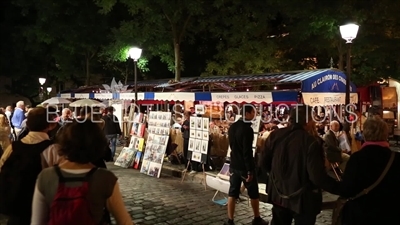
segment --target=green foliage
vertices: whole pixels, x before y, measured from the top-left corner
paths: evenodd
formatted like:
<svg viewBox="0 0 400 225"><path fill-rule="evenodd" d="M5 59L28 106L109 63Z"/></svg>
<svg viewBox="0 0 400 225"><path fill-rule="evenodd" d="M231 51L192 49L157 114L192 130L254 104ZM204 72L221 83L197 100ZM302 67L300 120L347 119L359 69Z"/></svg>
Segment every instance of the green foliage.
<svg viewBox="0 0 400 225"><path fill-rule="evenodd" d="M24 16L34 15L35 19L34 25L26 26L23 33L29 41L52 45L52 54L57 61L55 62L59 65L59 69L64 70L60 73L54 73L61 75L60 79L66 79L65 75L72 72L80 77L84 76L86 79L86 85L90 84L92 63L97 57L101 49L108 41L104 34L109 32L108 20L107 16L98 13L99 8L91 2L85 1L60 0L55 2L43 0L32 1L26 0L14 0L14 4L22 7L22 11ZM77 62L73 58L78 58L81 64L86 69L82 70L76 70L77 63L67 64L67 62ZM71 60L64 59L71 57Z"/></svg>
<svg viewBox="0 0 400 225"><path fill-rule="evenodd" d="M168 1L170 0L137 0L133 1L127 0L120 0L122 4L126 5L131 16L129 20L122 21L119 27L113 31L114 41L106 52L108 55L117 53L115 49L120 49L124 46L131 46L133 41L135 45L140 46L152 56L158 56L163 63L167 64L170 71L174 71L176 80L180 79L182 67L181 51L180 47L185 38L193 38L189 36L197 28L192 26L192 20L203 14L204 2L199 0L188 1L184 0ZM95 0L96 4L102 8L101 12L105 14L111 13L114 8L119 4L113 0Z"/></svg>
<svg viewBox="0 0 400 225"><path fill-rule="evenodd" d="M240 1L234 0L229 1L215 1L214 10L219 12L211 15L209 29L214 38L218 40L216 48L217 52L213 59L208 61L207 66L203 75L223 75L263 73L278 70L279 58L276 52L276 41L269 37L271 33L271 27L268 23L276 12L267 2L255 1L250 4L244 4Z"/></svg>

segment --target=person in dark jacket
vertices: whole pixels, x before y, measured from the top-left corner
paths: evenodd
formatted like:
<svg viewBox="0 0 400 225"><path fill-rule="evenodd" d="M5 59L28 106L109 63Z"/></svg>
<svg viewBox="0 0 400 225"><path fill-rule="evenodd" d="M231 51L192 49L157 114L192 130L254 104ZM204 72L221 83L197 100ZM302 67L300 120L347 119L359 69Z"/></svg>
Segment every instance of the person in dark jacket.
<svg viewBox="0 0 400 225"><path fill-rule="evenodd" d="M114 159L115 154L118 135L122 135L121 129L118 118L114 115L113 116L114 108L111 106L107 108L107 115L106 115L101 118L105 121L104 130L105 134L107 138L110 143L110 147L112 152L112 159Z"/></svg>
<svg viewBox="0 0 400 225"><path fill-rule="evenodd" d="M191 155L189 155L189 153L188 149L190 136L190 116L193 114L189 111L188 111L184 113L184 121L182 124L181 129L182 135L184 142L183 149L185 161L185 166L187 166L188 162L190 162L189 167L186 169L190 171L191 170L190 174L195 174L199 169L199 163L191 160Z"/></svg>
<svg viewBox="0 0 400 225"><path fill-rule="evenodd" d="M352 154L347 164L347 168L343 175L340 187L340 196L348 199L354 197L375 183L382 174L389 161L392 152L387 141L389 132L387 125L382 119L376 117L367 119L363 126L363 133L365 141L360 150ZM353 200L347 201L342 211L343 215L342 225L375 225L377 224L394 225L400 224L400 218L398 214L400 211L400 191L400 153L393 153L395 156L394 160L390 166L390 168L379 184L367 194Z"/></svg>
<svg viewBox="0 0 400 225"><path fill-rule="evenodd" d="M243 112L244 116L230 126L228 133L229 142L231 150L230 157L230 183L228 203L228 221L224 224L229 225L234 224L234 216L236 201L239 197L242 183L244 183L251 201L251 205L253 209L254 217L252 224L267 224L269 223L260 217L259 206L259 193L257 177L255 173L256 169L254 155L252 147L254 132L251 126L252 125L251 121L255 118L255 106L247 104L243 108Z"/></svg>
<svg viewBox="0 0 400 225"><path fill-rule="evenodd" d="M311 133L311 129L316 129L311 107L302 105L297 107L291 111L288 127L272 132L266 141L263 149L261 155L260 165L265 172L269 173L269 185L267 186L268 202L273 205L272 212L272 225L291 225L294 218L296 224L315 224L317 215L321 212L322 206L322 189L331 193L337 194L339 190L339 183L327 175L324 165L324 154L321 141L316 139Z"/></svg>

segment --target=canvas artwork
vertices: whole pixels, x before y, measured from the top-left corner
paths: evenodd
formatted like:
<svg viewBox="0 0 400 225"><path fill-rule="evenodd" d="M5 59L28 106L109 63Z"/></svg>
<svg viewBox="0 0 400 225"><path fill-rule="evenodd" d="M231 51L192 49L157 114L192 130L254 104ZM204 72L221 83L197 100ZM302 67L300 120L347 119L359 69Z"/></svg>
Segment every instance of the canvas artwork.
<svg viewBox="0 0 400 225"><path fill-rule="evenodd" d="M140 172L143 173L147 174L148 173L148 169L150 162L147 160L143 159L141 168Z"/></svg>
<svg viewBox="0 0 400 225"><path fill-rule="evenodd" d="M134 170L135 169L138 169L139 167L142 154L142 152L137 152L133 165Z"/></svg>
<svg viewBox="0 0 400 225"><path fill-rule="evenodd" d="M190 138L189 140L188 149L190 151L194 151L195 147L195 139Z"/></svg>
<svg viewBox="0 0 400 225"><path fill-rule="evenodd" d="M199 117L197 119L197 123L196 130L202 130L203 123L203 119Z"/></svg>
<svg viewBox="0 0 400 225"><path fill-rule="evenodd" d="M151 162L149 165L148 173L147 174L151 176L159 178L160 177L162 164L158 163Z"/></svg>
<svg viewBox="0 0 400 225"><path fill-rule="evenodd" d="M199 152L193 152L192 155L192 160L197 162L201 162L201 153Z"/></svg>
<svg viewBox="0 0 400 225"><path fill-rule="evenodd" d="M209 129L209 119L207 118L203 118L202 123L203 131L207 131L208 133Z"/></svg>
<svg viewBox="0 0 400 225"><path fill-rule="evenodd" d="M192 129L191 128L189 132L190 134L190 138L196 138L196 130Z"/></svg>
<svg viewBox="0 0 400 225"><path fill-rule="evenodd" d="M207 141L205 140L204 140L200 143L202 143L201 149L201 153L203 154L207 154L208 150L208 139Z"/></svg>
<svg viewBox="0 0 400 225"><path fill-rule="evenodd" d="M196 132L196 139L202 139L203 133L202 131L198 130L194 131Z"/></svg>
<svg viewBox="0 0 400 225"><path fill-rule="evenodd" d="M202 134L202 139L208 141L209 139L209 131L203 131Z"/></svg>
<svg viewBox="0 0 400 225"><path fill-rule="evenodd" d="M136 139L138 139L134 136L132 136L130 140L129 147L130 148L134 148L135 142L136 144Z"/></svg>
<svg viewBox="0 0 400 225"><path fill-rule="evenodd" d="M192 130L196 129L197 120L196 117L190 117L190 123L189 121L190 125L190 130Z"/></svg>
<svg viewBox="0 0 400 225"><path fill-rule="evenodd" d="M124 168L128 168L131 164L135 156L135 150L131 148L123 148L121 151L120 155L119 155L114 164L114 165L119 166Z"/></svg>
<svg viewBox="0 0 400 225"><path fill-rule="evenodd" d="M205 106L203 105L198 105L200 104L196 105L195 106L195 113L201 115L203 115L205 112Z"/></svg>
<svg viewBox="0 0 400 225"><path fill-rule="evenodd" d="M195 150L193 151L197 152L201 152L202 141L197 139L195 141Z"/></svg>

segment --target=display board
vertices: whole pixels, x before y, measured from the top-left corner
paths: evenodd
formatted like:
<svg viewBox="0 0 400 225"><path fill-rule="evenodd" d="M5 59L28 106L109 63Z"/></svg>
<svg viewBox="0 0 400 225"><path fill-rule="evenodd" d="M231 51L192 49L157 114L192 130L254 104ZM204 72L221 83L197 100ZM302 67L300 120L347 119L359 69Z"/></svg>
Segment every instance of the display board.
<svg viewBox="0 0 400 225"><path fill-rule="evenodd" d="M190 117L190 126L189 130L190 136L189 140L188 153L187 159L193 161L202 163L206 163L207 161L208 148L209 140L209 118L195 117Z"/></svg>
<svg viewBox="0 0 400 225"><path fill-rule="evenodd" d="M255 156L256 149L258 137L259 136L259 132L261 123L261 116L256 116L252 122L252 124L251 126L253 130L253 141L252 145L253 151L253 156ZM231 149L229 145L226 157L228 161L230 159L230 155ZM236 115L235 120L235 122L241 118L241 115Z"/></svg>
<svg viewBox="0 0 400 225"><path fill-rule="evenodd" d="M146 144L144 155L140 172L151 176L159 178L160 176L165 153L167 148L168 141L170 132L171 120L171 112L159 112L151 111L149 115L148 128L148 133L149 133Z"/></svg>

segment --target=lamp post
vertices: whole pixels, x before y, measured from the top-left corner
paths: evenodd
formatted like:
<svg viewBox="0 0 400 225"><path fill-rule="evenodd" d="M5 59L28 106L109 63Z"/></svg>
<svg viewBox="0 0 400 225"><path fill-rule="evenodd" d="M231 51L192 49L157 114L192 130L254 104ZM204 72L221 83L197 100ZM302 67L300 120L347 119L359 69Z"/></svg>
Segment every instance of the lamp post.
<svg viewBox="0 0 400 225"><path fill-rule="evenodd" d="M135 48L130 48L128 54L129 52L129 57L133 59L134 63L134 82L135 100L135 104L137 105L137 86L137 62L141 55L142 51L142 49L134 47Z"/></svg>
<svg viewBox="0 0 400 225"><path fill-rule="evenodd" d="M40 100L43 100L43 86L46 81L46 78L40 78L38 79L40 84L40 89L39 96Z"/></svg>
<svg viewBox="0 0 400 225"><path fill-rule="evenodd" d="M52 87L47 87L47 94L49 98L50 96L50 94L52 90Z"/></svg>
<svg viewBox="0 0 400 225"><path fill-rule="evenodd" d="M350 23L350 24L340 26L340 32L343 39L346 40L347 48L347 55L346 70L347 68L346 77L346 84L345 105L345 114L346 120L348 123L349 110L348 112L347 108L350 103L350 87L351 67L351 53L352 41L356 38L359 28L359 26L355 24Z"/></svg>

